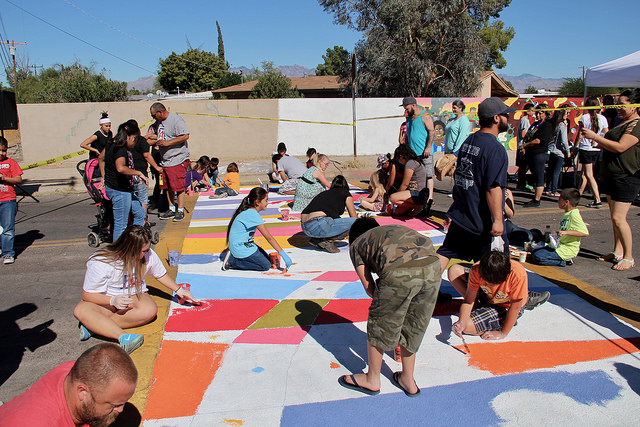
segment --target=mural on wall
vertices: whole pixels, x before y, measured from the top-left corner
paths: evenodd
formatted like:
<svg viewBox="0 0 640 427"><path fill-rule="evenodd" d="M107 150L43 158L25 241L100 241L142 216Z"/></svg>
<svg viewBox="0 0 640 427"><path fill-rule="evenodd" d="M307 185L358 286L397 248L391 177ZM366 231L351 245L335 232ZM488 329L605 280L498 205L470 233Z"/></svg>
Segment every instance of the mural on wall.
<svg viewBox="0 0 640 427"><path fill-rule="evenodd" d="M502 98L506 105L517 110L517 111L509 116L509 130L498 135L498 139L507 150L515 150L517 146L516 130L524 112L523 108L527 103L531 103L535 106L546 103L551 108L558 108L565 104L577 109L570 110L568 135L569 141L573 141L578 128L577 124L583 112L578 108L583 106L583 98L551 97L519 98ZM427 109L434 122L435 134L434 143L432 147L432 153L444 151L445 139L445 126L454 116L452 112L452 102L459 99L465 104L465 113L469 118L473 133L479 129L477 114L478 106L485 98L417 98L418 105Z"/></svg>

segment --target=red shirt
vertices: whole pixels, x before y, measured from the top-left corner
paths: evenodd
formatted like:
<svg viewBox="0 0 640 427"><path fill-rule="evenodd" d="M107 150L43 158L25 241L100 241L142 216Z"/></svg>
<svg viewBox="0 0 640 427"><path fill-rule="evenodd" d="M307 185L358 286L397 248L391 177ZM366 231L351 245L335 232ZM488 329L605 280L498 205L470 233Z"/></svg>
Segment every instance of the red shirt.
<svg viewBox="0 0 640 427"><path fill-rule="evenodd" d="M28 426L33 427L76 427L67 406L63 387L65 379L76 361L68 361L53 369L46 374L26 391L0 407L0 427Z"/></svg>
<svg viewBox="0 0 640 427"><path fill-rule="evenodd" d="M8 158L5 160L0 162L0 175L7 177L15 177L19 176L23 174L22 170L15 160ZM16 199L15 189L13 184L9 184L3 181L0 181L0 202L14 200Z"/></svg>

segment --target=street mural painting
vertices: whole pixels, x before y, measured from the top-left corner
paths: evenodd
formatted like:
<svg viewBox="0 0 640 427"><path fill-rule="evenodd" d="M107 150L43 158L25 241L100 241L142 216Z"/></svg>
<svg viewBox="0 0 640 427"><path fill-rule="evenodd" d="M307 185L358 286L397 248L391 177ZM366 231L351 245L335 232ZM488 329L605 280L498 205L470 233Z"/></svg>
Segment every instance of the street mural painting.
<svg viewBox="0 0 640 427"><path fill-rule="evenodd" d="M450 302L437 306L416 359L416 380L423 393L416 399L409 399L389 381L394 371L402 369L391 353L384 356L381 393L370 397L341 387L336 380L340 375L366 371L366 322L370 301L353 271L346 242L337 244L341 252L332 255L312 248L300 229L299 216L283 222L277 208L291 201L291 197L270 193L269 207L262 215L269 229L295 263L286 274L273 269L268 272L221 271L220 253L225 247L225 232L232 213L250 188L243 188L240 195L212 201L201 192L183 246L177 281L190 283L193 294L204 300L203 306L186 308L173 301L153 375L153 383L142 419L145 426L185 426L210 425L258 426L459 425L513 425L545 423L563 425L628 425L640 415L640 331L532 272L528 272L530 290L551 292L551 301L531 311L526 311L505 341L487 342L472 336L466 338L467 347L450 331L462 302L451 285L443 280L442 291L457 296ZM445 233L438 223L423 219L379 217L381 223L403 223L430 237L439 246ZM264 238L256 235L256 241L270 251ZM352 187L356 199L363 191Z"/></svg>

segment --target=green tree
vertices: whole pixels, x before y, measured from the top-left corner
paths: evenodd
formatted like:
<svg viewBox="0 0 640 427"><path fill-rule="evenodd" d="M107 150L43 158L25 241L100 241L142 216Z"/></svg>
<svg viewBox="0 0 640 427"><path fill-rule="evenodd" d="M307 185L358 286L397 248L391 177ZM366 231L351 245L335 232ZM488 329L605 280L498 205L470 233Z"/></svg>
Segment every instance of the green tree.
<svg viewBox="0 0 640 427"><path fill-rule="evenodd" d="M505 67L507 63L502 54L508 47L511 41L515 35L515 31L513 27L504 28L504 23L499 20L495 20L485 27L479 29L479 35L488 48L488 52L487 61L485 65L485 70L490 70L494 67L500 69Z"/></svg>
<svg viewBox="0 0 640 427"><path fill-rule="evenodd" d="M235 85L242 83L242 75L238 73L227 72L218 79L216 89L223 88Z"/></svg>
<svg viewBox="0 0 640 427"><path fill-rule="evenodd" d="M504 79L505 84L511 88L513 90L515 90L513 85L511 81L505 80Z"/></svg>
<svg viewBox="0 0 640 427"><path fill-rule="evenodd" d="M99 73L95 72L93 68L85 67L78 63L67 66L59 65L42 70L37 77L30 75L18 84L18 103L56 103L79 102L109 102L126 100L127 96L126 82L122 82L108 79L104 69Z"/></svg>
<svg viewBox="0 0 640 427"><path fill-rule="evenodd" d="M481 29L492 27L483 33L513 32L510 28L504 29L496 20L503 9L509 5L511 0L347 0L318 0L324 10L334 15L336 23L345 25L363 33L363 38L355 48L358 65L357 88L361 96L460 96L472 94L479 86L478 73L487 66L487 62L504 65L496 53L506 48L507 42L503 40L489 47L481 35Z"/></svg>
<svg viewBox="0 0 640 427"><path fill-rule="evenodd" d="M218 56L222 61L226 63L225 59L224 48L223 40L220 26L217 20L216 19L216 24L218 36Z"/></svg>
<svg viewBox="0 0 640 427"><path fill-rule="evenodd" d="M582 77L576 78L563 78L563 82L559 89L559 94L566 96L584 96L585 83ZM611 94L623 92L623 88L609 87L588 87L587 91L587 95L592 95Z"/></svg>
<svg viewBox="0 0 640 427"><path fill-rule="evenodd" d="M221 58L210 52L192 48L179 55L173 52L166 58L160 60L160 68L157 79L161 88L169 92L175 91L179 88L184 91L197 92L205 91L215 89L217 80L228 70L227 64Z"/></svg>
<svg viewBox="0 0 640 427"><path fill-rule="evenodd" d="M298 98L303 96L298 92L297 88L291 88L291 80L287 77L283 75L281 71L276 68L272 62L264 61L262 64L263 69L258 77L258 81L254 87L250 96L251 99L262 98Z"/></svg>
<svg viewBox="0 0 640 427"><path fill-rule="evenodd" d="M323 75L329 75L346 76L350 74L351 70L351 60L349 52L341 46L334 46L333 50L329 47L326 51L326 55L322 56L324 63L317 66L316 71L316 75L320 76Z"/></svg>
<svg viewBox="0 0 640 427"><path fill-rule="evenodd" d="M525 90L524 94L525 93L530 94L534 94L538 93L538 89L532 85L529 85Z"/></svg>

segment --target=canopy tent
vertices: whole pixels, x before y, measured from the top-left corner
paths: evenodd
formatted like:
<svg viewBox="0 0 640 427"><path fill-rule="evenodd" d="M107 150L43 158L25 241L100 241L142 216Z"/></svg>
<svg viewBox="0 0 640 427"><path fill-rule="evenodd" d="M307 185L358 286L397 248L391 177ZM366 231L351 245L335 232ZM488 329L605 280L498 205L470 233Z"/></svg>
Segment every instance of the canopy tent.
<svg viewBox="0 0 640 427"><path fill-rule="evenodd" d="M585 78L585 95L586 93L586 87L618 87L622 88L629 87L640 87L640 51L636 52L614 60L593 67L587 68Z"/></svg>

